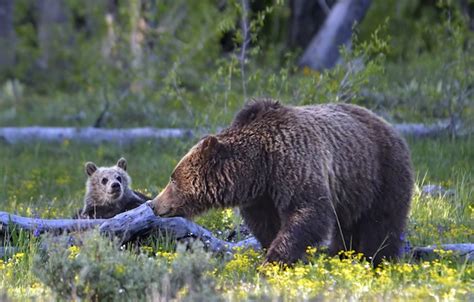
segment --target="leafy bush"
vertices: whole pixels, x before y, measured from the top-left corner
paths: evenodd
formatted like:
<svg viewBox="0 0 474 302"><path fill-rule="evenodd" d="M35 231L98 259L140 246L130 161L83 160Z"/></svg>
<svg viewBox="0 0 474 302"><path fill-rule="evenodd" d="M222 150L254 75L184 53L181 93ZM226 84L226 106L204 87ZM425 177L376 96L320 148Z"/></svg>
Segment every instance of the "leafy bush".
<svg viewBox="0 0 474 302"><path fill-rule="evenodd" d="M212 291L212 286L206 281L205 274L213 262L201 247L194 245L191 253L184 256L185 252L182 248L178 250L177 254L169 264L169 258L158 253L156 258L150 257L145 253L136 253L118 246L115 240L110 241L100 235L95 231L80 237L81 245L71 245L69 236L55 237L48 236L44 240L44 249L39 252L33 265L33 271L40 280L54 291L59 297L67 299L77 299L115 301L115 300L126 301L144 298L148 296L156 296L168 299L175 296L179 293L184 297Z"/></svg>

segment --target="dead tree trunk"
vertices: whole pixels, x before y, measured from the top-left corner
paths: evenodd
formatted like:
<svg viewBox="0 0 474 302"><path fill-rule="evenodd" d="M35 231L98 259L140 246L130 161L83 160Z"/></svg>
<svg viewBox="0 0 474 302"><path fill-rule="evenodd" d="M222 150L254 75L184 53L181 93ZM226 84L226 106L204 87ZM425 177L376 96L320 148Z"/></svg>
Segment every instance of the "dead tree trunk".
<svg viewBox="0 0 474 302"><path fill-rule="evenodd" d="M192 237L201 240L212 252L231 251L236 247L260 249L260 245L256 239L252 237L236 243L224 241L212 235L210 231L200 226L189 220L180 217L168 218L163 218L155 216L149 205L146 203L138 207L109 219L42 219L22 217L4 212L0 212L0 231L9 232L11 227L21 228L38 234L43 232L62 233L66 232L87 230L98 226L101 233L117 237L119 238L122 244L132 241L139 238L144 238L153 233L158 233L166 234L176 239Z"/></svg>
<svg viewBox="0 0 474 302"><path fill-rule="evenodd" d="M55 60L59 53L59 50L67 46L70 38L68 35L71 33L69 21L70 17L64 0L41 0L37 2L39 19L38 20L38 43L40 48L41 54L40 60L38 62L40 68L44 69L48 69L52 61Z"/></svg>
<svg viewBox="0 0 474 302"><path fill-rule="evenodd" d="M300 67L308 67L315 70L320 70L332 68L338 61L340 57L340 47L349 45L351 41L353 25L361 22L371 4L371 0L341 0L334 5L325 21L323 26L314 37L305 51L299 62Z"/></svg>
<svg viewBox="0 0 474 302"><path fill-rule="evenodd" d="M289 39L289 46L292 48L297 48L306 49L311 40L315 35L324 23L325 19L329 13L330 9L329 4L324 0L317 1L313 0L292 0L290 3L290 8L291 14L290 18Z"/></svg>
<svg viewBox="0 0 474 302"><path fill-rule="evenodd" d="M14 0L2 0L0 3L0 73L14 65L15 53L15 46L16 36L13 24L13 16Z"/></svg>

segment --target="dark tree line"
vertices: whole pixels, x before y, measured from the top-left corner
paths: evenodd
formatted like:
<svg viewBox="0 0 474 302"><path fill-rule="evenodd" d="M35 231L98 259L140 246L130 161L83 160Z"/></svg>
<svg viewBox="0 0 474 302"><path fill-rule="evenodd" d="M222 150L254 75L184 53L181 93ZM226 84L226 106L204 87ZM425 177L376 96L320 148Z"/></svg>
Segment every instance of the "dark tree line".
<svg viewBox="0 0 474 302"><path fill-rule="evenodd" d="M159 8L160 3L155 0L145 0L129 1L109 0L96 2L91 1L40 0L36 1L16 0L0 0L0 77L12 78L11 69L19 63L19 38L24 33L17 28L29 23L33 29L35 37L27 41L37 54L33 66L38 69L62 68L66 63L62 55L66 51L74 52L77 45L77 32L90 39L99 35L103 38L102 56L106 59L111 57L110 50L120 34L113 30L115 23L130 31L131 53L137 58L144 50L153 50L156 36L160 29L153 15ZM283 25L287 34L284 43L288 49L300 49L303 53L296 64L318 70L332 68L339 60L339 54L341 46L350 47L354 26L363 22L364 17L371 7L372 0L290 0L285 4L290 13ZM468 0L458 0L458 6L469 21L470 28L474 30L474 3ZM260 12L275 1L249 1L249 10L253 13ZM170 11L170 19L183 20L181 12L190 16L193 12L186 9L187 2L177 5L179 11ZM235 49L233 32L228 32L221 40L223 51ZM422 10L425 6L436 7L436 1L432 0L415 1L416 10ZM215 7L230 7L230 2L224 0L215 2ZM15 10L26 10L21 20L15 20ZM241 24L238 17L236 21L237 27ZM128 13L128 19L123 17L124 12ZM103 24L100 30L98 24Z"/></svg>

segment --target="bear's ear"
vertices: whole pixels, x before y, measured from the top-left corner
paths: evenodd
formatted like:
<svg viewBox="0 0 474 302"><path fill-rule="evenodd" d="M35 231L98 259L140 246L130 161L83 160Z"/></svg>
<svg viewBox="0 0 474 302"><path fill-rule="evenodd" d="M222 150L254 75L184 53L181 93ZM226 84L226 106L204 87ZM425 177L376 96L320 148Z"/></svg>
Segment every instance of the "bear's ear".
<svg viewBox="0 0 474 302"><path fill-rule="evenodd" d="M116 165L120 168L124 170L125 172L127 169L127 163L126 159L122 157L122 158L119 159Z"/></svg>
<svg viewBox="0 0 474 302"><path fill-rule="evenodd" d="M97 170L97 166L92 162L87 162L85 165L85 171L88 176L90 176Z"/></svg>
<svg viewBox="0 0 474 302"><path fill-rule="evenodd" d="M209 157L207 156L211 156L217 153L221 147L222 144L221 144L215 136L211 135L205 138L202 143L202 148L204 156Z"/></svg>

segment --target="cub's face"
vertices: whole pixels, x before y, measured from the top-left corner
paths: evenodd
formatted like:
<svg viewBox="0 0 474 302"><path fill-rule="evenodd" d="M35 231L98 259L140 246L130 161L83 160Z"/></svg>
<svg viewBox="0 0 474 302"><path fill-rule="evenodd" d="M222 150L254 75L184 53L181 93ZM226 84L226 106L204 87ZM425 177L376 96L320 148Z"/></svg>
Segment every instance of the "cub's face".
<svg viewBox="0 0 474 302"><path fill-rule="evenodd" d="M152 207L156 215L166 217L181 216L190 218L208 209L214 200L216 184L212 182L212 167L213 161L217 160L216 155L219 143L215 136L209 136L201 141L196 145L182 158L173 171L168 184L163 190L152 202Z"/></svg>
<svg viewBox="0 0 474 302"><path fill-rule="evenodd" d="M126 188L128 188L130 180L128 175L126 172L126 162L123 158L118 161L116 166L110 167L102 167L98 168L94 163L88 162L85 167L86 173L88 175L87 186L88 193L94 201L98 202L98 205L112 203L117 200L121 199Z"/></svg>

